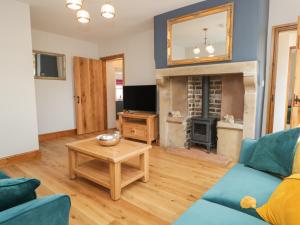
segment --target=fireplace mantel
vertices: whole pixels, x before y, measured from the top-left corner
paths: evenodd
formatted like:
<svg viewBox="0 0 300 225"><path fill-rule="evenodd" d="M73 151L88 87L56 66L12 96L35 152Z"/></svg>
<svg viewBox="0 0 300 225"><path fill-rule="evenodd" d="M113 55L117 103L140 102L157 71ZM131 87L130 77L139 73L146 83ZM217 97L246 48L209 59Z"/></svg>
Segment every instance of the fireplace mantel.
<svg viewBox="0 0 300 225"><path fill-rule="evenodd" d="M162 69L157 69L156 72L156 78L158 82L158 84L161 83L161 80L167 77L184 76L191 76L196 75L194 76L205 75L211 75L216 76L214 75L237 74L244 74L244 76L248 76L252 77L256 80L257 75L258 71L258 62L256 61L246 61L246 62L224 63L215 64L207 65L187 66L181 67L174 67Z"/></svg>
<svg viewBox="0 0 300 225"><path fill-rule="evenodd" d="M243 80L245 89L244 102L244 115L243 138L254 138L255 134L257 93L258 61L247 61L245 62L223 63L204 65L188 66L180 67L176 67L161 69L156 69L156 78L159 89L160 109L160 138L162 146L168 147L170 144L168 140L169 131L167 122L168 118L168 114L172 109L170 108L171 104L171 94L172 90L171 79L175 77L190 76L197 76L201 75L210 76L222 75L223 76L227 74L230 75L243 75Z"/></svg>

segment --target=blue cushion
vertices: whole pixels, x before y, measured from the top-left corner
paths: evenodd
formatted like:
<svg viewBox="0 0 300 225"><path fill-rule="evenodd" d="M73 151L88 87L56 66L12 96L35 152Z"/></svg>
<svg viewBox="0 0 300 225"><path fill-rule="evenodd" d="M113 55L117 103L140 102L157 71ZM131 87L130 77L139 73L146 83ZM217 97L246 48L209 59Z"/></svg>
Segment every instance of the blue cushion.
<svg viewBox="0 0 300 225"><path fill-rule="evenodd" d="M40 181L39 181L35 179L21 178L17 178L19 179L1 179L0 182L0 211L2 211L15 206L32 200L36 198L36 196L35 189L40 185Z"/></svg>
<svg viewBox="0 0 300 225"><path fill-rule="evenodd" d="M249 161L245 163L246 165L259 170L274 173L286 177L292 174L292 170L293 162L296 148L295 147L300 134L300 128L295 128L267 135L259 139L257 143L253 153Z"/></svg>
<svg viewBox="0 0 300 225"><path fill-rule="evenodd" d="M0 179L6 179L10 177L4 173L0 171Z"/></svg>
<svg viewBox="0 0 300 225"><path fill-rule="evenodd" d="M254 216L260 218L255 209L242 209L240 206L240 202L243 197L249 195L256 198L258 207L262 206L269 198L278 185L280 184L282 180L276 177L266 173L247 167L242 164L237 164L211 189L206 193L204 194L203 199L229 207L246 213Z"/></svg>
<svg viewBox="0 0 300 225"><path fill-rule="evenodd" d="M17 206L6 210L0 213L0 225L69 225L69 213L71 204L70 203L70 197L63 195L54 195L46 197L37 199Z"/></svg>
<svg viewBox="0 0 300 225"><path fill-rule="evenodd" d="M270 225L263 221L256 218L240 212L218 204L213 203L203 200L199 200L178 219L173 225Z"/></svg>
<svg viewBox="0 0 300 225"><path fill-rule="evenodd" d="M241 150L240 154L240 158L239 162L243 164L244 164L249 161L256 147L258 141L253 139L244 139L242 142Z"/></svg>

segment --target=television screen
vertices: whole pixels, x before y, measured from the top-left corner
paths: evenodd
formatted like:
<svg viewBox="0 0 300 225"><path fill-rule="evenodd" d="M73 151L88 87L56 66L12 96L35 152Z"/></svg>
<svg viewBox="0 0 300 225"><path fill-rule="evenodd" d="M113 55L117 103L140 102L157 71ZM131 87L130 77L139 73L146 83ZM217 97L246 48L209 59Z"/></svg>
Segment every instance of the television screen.
<svg viewBox="0 0 300 225"><path fill-rule="evenodd" d="M139 111L156 112L156 94L157 92L156 85L146 85L142 86L124 86L123 90L124 110L133 111Z"/></svg>

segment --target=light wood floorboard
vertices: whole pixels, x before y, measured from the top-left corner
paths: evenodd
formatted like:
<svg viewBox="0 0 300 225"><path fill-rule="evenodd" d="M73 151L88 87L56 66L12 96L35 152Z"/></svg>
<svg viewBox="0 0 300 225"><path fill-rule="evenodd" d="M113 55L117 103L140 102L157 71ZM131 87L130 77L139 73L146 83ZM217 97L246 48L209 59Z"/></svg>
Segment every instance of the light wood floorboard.
<svg viewBox="0 0 300 225"><path fill-rule="evenodd" d="M115 202L110 199L109 191L101 187L82 178L73 181L69 179L68 172L68 159L67 150L65 144L87 136L80 137L67 137L41 143L40 148L42 152L42 158L29 161L17 163L0 168L2 170L12 177L33 177L41 180L42 184L38 190L38 195L43 196L57 193L61 193L70 195L72 200L71 217L71 225L164 225L171 224L181 215L203 194L213 185L227 172L229 168L224 168L214 164L194 159L171 154L159 147L154 147L150 152L150 180L148 183L136 182L123 189L121 196L121 200ZM81 158L80 161L88 160L85 158ZM136 163L134 159L131 163Z"/></svg>

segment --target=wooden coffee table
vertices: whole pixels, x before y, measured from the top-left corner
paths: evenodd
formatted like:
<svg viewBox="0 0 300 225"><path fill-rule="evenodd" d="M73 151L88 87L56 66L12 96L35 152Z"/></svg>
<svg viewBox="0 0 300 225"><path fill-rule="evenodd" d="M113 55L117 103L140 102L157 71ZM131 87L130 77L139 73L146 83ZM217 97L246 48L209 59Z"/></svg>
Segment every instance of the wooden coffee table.
<svg viewBox="0 0 300 225"><path fill-rule="evenodd" d="M149 180L149 151L153 146L145 144L122 139L118 145L111 147L102 147L95 138L86 139L86 140L77 141L72 143L66 144L69 152L69 167L70 179L76 179L77 175L85 178L109 189L113 200L118 200L120 197L122 188L137 180L141 179L144 183ZM81 164L78 163L78 154L86 155L94 159ZM134 166L123 163L134 157L139 157L139 166Z"/></svg>

